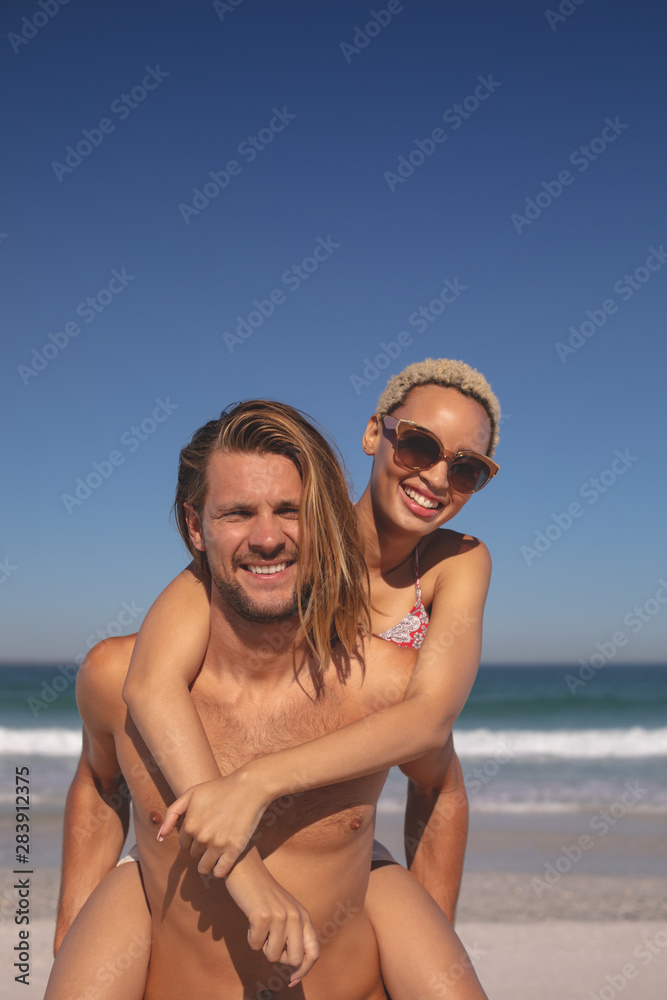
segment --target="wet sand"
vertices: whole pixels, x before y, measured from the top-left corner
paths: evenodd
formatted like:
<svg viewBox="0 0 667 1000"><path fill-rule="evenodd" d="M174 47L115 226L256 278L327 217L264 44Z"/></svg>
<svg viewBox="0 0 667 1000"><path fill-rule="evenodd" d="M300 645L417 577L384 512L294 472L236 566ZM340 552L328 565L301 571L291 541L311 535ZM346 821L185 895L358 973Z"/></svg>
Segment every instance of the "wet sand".
<svg viewBox="0 0 667 1000"><path fill-rule="evenodd" d="M634 816L574 862L567 857L585 824L585 816L560 814L556 816L473 814L457 927L491 1000L612 1000L621 993L624 1000L664 1000L667 977L667 845L665 816ZM17 899L10 859L4 850L0 915L0 976L2 996L10 1000L21 997L35 1000L42 998L51 963L51 949L59 884L60 814L54 813L34 819L34 873L31 877L30 945L31 967L28 986L15 982L13 965L19 927L14 922ZM379 815L378 835L396 854L400 854L400 816ZM3 845L8 842L0 823Z"/></svg>

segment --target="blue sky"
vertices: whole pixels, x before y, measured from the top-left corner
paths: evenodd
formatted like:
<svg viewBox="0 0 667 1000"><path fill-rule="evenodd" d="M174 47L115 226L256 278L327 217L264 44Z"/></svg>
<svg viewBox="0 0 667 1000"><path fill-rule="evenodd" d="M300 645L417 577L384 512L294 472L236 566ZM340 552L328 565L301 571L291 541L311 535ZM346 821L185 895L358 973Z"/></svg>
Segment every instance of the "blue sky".
<svg viewBox="0 0 667 1000"><path fill-rule="evenodd" d="M184 563L184 551L169 517L179 449L197 427L236 399L266 396L285 400L308 412L334 435L360 493L370 471L359 438L388 375L427 356L462 358L485 372L504 405L498 477L451 525L485 539L494 558L483 662L573 663L597 653L606 662L663 662L667 614L664 508L664 318L667 299L667 223L664 194L665 11L650 2L531 3L394 1L160 3L6 2L0 15L0 72L5 101L3 191L0 244L6 296L2 381L4 478L0 562L4 662L63 661L84 652L96 632L132 631L158 592Z"/></svg>

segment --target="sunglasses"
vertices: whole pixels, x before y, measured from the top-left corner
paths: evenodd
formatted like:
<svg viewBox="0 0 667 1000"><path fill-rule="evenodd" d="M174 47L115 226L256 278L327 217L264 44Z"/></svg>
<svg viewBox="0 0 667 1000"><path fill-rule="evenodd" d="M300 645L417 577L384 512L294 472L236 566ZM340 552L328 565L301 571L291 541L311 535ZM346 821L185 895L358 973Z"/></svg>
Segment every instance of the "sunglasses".
<svg viewBox="0 0 667 1000"><path fill-rule="evenodd" d="M394 449L396 461L404 468L411 471L427 470L444 459L448 464L448 479L453 489L458 492L470 494L481 490L499 470L499 465L489 458L474 452L446 453L439 438L431 431L411 421L385 416L383 420L384 427L395 432Z"/></svg>

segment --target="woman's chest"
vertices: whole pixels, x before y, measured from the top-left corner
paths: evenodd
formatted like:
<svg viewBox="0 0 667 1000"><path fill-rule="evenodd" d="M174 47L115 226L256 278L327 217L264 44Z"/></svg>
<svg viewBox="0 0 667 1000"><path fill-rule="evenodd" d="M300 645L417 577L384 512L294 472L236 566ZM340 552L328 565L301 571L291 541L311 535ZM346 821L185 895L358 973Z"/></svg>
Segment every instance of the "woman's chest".
<svg viewBox="0 0 667 1000"><path fill-rule="evenodd" d="M415 617L428 625L428 610L431 604L433 587L430 578L415 571L414 564L410 564L406 571L399 573L394 572L385 577L379 574L371 576L371 611L373 632L378 635L393 628L400 623L415 624L404 620L410 617Z"/></svg>

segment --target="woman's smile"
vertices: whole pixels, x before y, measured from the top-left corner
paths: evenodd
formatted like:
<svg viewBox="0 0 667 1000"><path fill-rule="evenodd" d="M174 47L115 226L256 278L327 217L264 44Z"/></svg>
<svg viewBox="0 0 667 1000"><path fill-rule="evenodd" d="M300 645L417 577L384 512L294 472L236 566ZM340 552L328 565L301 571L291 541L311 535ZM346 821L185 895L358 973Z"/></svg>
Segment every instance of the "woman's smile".
<svg viewBox="0 0 667 1000"><path fill-rule="evenodd" d="M435 518L442 511L444 506L443 502L437 499L434 495L423 489L406 484L400 484L401 492L406 507L414 514L421 518L430 520Z"/></svg>

